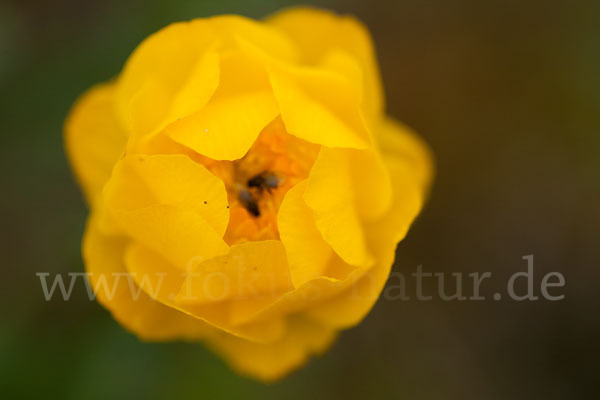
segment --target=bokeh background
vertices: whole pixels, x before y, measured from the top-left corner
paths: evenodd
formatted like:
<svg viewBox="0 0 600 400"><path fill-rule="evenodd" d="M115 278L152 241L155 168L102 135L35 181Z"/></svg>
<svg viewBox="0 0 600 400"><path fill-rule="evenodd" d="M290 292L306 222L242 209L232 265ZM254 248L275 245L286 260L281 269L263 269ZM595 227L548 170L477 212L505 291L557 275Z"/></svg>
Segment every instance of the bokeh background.
<svg viewBox="0 0 600 400"><path fill-rule="evenodd" d="M428 272L492 272L494 277L485 284L485 295L504 290L509 275L525 269L523 255L534 254L536 288L545 273L558 270L565 276L564 301L428 301L380 301L362 325L344 333L331 350L281 382L267 386L236 375L200 344L171 343L145 344L123 330L97 303L89 302L81 284L75 288L72 301L45 301L35 272L65 273L83 271L79 248L87 209L71 176L62 147L62 122L72 102L89 86L117 75L127 56L144 37L171 22L223 13L236 13L259 18L293 3L288 1L169 0L161 1L1 0L0 5L0 207L1 211L0 340L0 397L61 399L152 398L217 398L562 399L598 398L599 327L600 207L600 3L593 1L368 0L324 1L315 5L357 15L372 29L387 93L388 112L422 133L436 155L437 175L430 202L399 249L395 270L409 274L420 264Z"/></svg>

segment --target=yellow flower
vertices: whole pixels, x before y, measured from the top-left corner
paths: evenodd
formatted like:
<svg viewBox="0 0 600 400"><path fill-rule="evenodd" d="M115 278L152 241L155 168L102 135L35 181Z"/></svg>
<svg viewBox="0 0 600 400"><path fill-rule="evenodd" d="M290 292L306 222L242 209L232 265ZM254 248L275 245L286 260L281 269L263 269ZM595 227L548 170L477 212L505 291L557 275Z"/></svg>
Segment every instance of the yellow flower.
<svg viewBox="0 0 600 400"><path fill-rule="evenodd" d="M230 15L173 24L146 39L134 52L116 80L90 89L75 105L65 125L66 150L91 210L83 243L84 262L98 299L122 325L144 340L201 340L224 357L234 369L262 380L274 380L304 364L310 355L325 351L340 330L356 325L377 301L393 262L396 247L421 208L432 171L430 156L421 141L404 127L385 116L382 89L373 47L367 30L354 18L311 9L294 9L277 14L261 22Z"/></svg>

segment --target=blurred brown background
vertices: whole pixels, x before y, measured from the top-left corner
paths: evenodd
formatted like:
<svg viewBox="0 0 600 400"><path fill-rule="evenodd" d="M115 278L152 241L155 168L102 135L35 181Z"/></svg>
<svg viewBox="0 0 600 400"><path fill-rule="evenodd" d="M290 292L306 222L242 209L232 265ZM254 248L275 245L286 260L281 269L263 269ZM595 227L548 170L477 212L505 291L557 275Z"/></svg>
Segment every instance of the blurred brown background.
<svg viewBox="0 0 600 400"><path fill-rule="evenodd" d="M427 272L492 272L494 278L482 286L486 301L380 301L361 326L344 333L331 351L283 381L269 387L237 376L200 345L178 343L146 344L127 333L96 303L87 301L84 287L76 287L72 301L45 302L36 272L61 273L83 271L79 249L86 211L62 150L61 124L74 99L92 84L116 76L128 54L144 37L171 22L223 13L261 17L293 2L276 0L250 1L1 0L0 5L0 131L2 275L0 281L0 397L5 398L101 399L108 398L241 398L572 399L600 397L597 386L600 322L598 295L600 219L600 3L592 1L474 1L417 0L323 1L318 6L356 15L370 27L376 43L388 99L388 112L416 129L430 144L436 156L437 175L429 204L399 249L395 270L409 275L420 264ZM534 254L536 289L544 274L557 270L565 276L564 301L492 301L491 293L504 292L509 275L526 269L522 256ZM435 293L435 287L426 285L425 292Z"/></svg>

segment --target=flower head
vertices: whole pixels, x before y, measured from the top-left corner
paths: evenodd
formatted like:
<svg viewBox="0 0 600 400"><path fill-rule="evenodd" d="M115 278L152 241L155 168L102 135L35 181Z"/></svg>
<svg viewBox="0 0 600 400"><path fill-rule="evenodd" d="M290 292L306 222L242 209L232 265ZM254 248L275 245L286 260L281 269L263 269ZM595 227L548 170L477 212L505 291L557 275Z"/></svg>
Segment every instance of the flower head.
<svg viewBox="0 0 600 400"><path fill-rule="evenodd" d="M116 80L91 89L76 103L65 125L67 152L91 209L83 245L84 260L93 287L114 287L114 294L98 289L98 298L121 324L144 340L203 340L238 370L263 380L277 379L305 362L309 355L325 351L339 331L359 323L377 300L394 259L395 248L418 213L431 176L431 162L425 146L409 130L385 116L379 73L368 31L353 18L310 9L292 9L259 22L236 16L222 16L174 24L150 36L135 51Z"/></svg>

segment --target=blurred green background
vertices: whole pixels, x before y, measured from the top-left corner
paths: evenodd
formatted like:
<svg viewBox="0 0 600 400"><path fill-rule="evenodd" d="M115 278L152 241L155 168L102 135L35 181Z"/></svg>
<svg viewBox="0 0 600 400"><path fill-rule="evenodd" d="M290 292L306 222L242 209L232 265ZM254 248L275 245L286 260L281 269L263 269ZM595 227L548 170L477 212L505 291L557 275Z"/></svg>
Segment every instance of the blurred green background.
<svg viewBox="0 0 600 400"><path fill-rule="evenodd" d="M546 272L559 271L566 277L565 299L559 302L473 301L380 301L362 325L344 333L331 350L281 382L267 386L237 376L200 344L146 344L127 333L96 302L88 302L84 287L76 286L72 301L45 301L35 272L65 273L83 271L79 248L86 212L79 190L72 179L62 147L62 122L71 104L87 87L116 76L127 56L144 37L171 22L224 13L236 13L259 18L293 2L272 0L258 2L182 0L161 1L1 0L0 5L0 131L2 275L0 281L0 398L104 399L109 398L255 398L556 399L599 398L597 384L599 347L600 207L600 8L595 1L477 1L473 0L323 1L316 5L356 15L370 27L375 40L388 98L388 112L418 130L435 151L438 172L429 204L399 249L395 270L408 274L421 264L426 272L493 272L485 294L503 291L509 275L526 268L521 256L534 253L536 286Z"/></svg>

